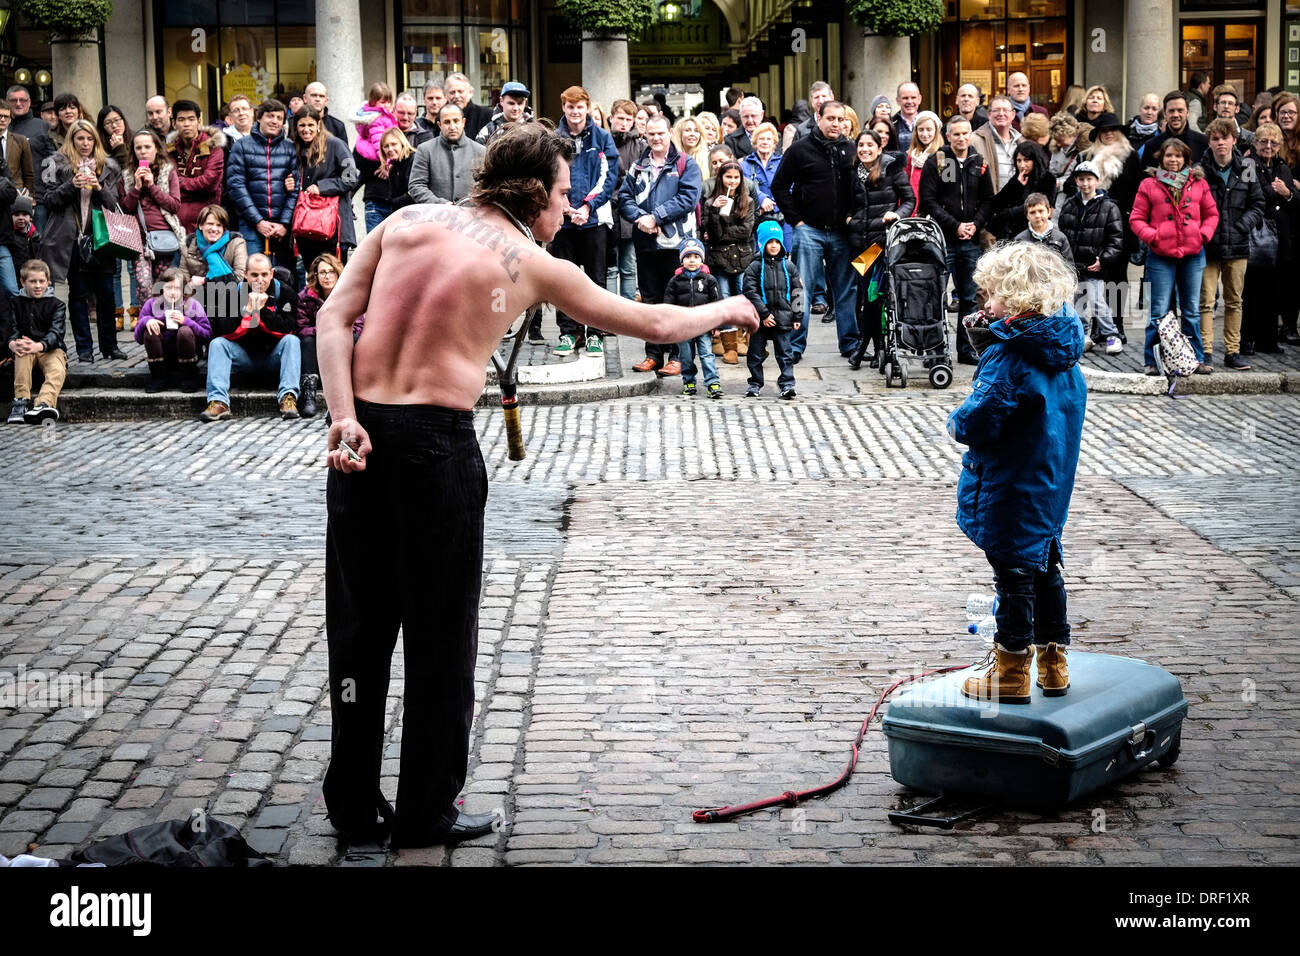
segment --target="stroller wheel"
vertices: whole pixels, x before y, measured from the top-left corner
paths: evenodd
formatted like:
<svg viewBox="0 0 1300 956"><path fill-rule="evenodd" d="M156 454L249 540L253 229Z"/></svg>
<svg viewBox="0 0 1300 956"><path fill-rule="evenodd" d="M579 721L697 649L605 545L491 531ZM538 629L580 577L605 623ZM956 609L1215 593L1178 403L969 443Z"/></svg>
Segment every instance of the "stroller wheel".
<svg viewBox="0 0 1300 956"><path fill-rule="evenodd" d="M908 382L907 365L906 361L900 360L897 363L897 369L899 377L901 381L901 387L906 388Z"/></svg>
<svg viewBox="0 0 1300 956"><path fill-rule="evenodd" d="M929 374L929 380L932 387L940 389L946 388L951 384L952 378L952 371L947 365L936 365L931 368Z"/></svg>

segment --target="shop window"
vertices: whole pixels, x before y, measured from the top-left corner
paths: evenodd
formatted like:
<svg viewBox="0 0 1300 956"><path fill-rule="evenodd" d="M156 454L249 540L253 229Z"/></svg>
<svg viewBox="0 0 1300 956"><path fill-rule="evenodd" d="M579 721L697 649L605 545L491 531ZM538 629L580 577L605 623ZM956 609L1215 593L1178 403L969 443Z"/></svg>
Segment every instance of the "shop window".
<svg viewBox="0 0 1300 956"><path fill-rule="evenodd" d="M1063 0L1010 0L1009 4L996 0L960 0L962 17L959 22L944 24L939 33L940 111L945 118L955 113L955 93L960 84L971 83L980 88L986 105L991 94L1005 92L1010 73L1023 72L1029 77L1032 101L1053 111L1063 95L1068 78L1068 21L1062 16L1025 19L1023 12L1041 10L1051 13L1064 10Z"/></svg>
<svg viewBox="0 0 1300 956"><path fill-rule="evenodd" d="M1204 71L1212 77L1214 83L1227 82L1236 88L1244 104L1251 104L1261 86L1262 59L1259 49L1260 23L1255 21L1221 22L1184 23L1181 28L1180 59L1180 89L1189 89L1192 72Z"/></svg>
<svg viewBox="0 0 1300 956"><path fill-rule="evenodd" d="M481 105L492 105L502 85L513 78L527 81L526 54L529 38L525 31L511 28L511 24L526 20L526 11L520 0L400 0L400 60L402 73L399 84L403 89L420 90L429 80L442 81L452 72L464 72L475 88L475 101Z"/></svg>

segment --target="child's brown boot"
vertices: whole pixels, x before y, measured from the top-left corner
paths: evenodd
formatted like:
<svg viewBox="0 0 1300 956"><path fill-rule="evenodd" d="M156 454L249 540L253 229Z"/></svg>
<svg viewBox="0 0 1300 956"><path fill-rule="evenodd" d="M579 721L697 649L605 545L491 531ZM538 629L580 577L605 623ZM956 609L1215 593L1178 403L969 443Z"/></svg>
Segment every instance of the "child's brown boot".
<svg viewBox="0 0 1300 956"><path fill-rule="evenodd" d="M722 337L722 333L718 332L714 332L712 339L712 353L716 356L724 356L724 349Z"/></svg>
<svg viewBox="0 0 1300 956"><path fill-rule="evenodd" d="M1045 696L1051 697L1064 696L1070 686L1066 656L1066 647L1055 643L1037 647L1037 685L1043 692Z"/></svg>
<svg viewBox="0 0 1300 956"><path fill-rule="evenodd" d="M747 356L749 340L750 336L747 330L742 329L738 330L737 347L738 355L743 356Z"/></svg>
<svg viewBox="0 0 1300 956"><path fill-rule="evenodd" d="M723 349L723 361L727 364L738 364L737 340L738 334L736 330L730 330L721 332L721 338Z"/></svg>
<svg viewBox="0 0 1300 956"><path fill-rule="evenodd" d="M995 659L986 675L966 679L961 690L965 696L979 700L988 700L1009 704L1028 704L1030 700L1030 666L1033 656L1030 647L1018 652L1006 650L1001 644L994 644Z"/></svg>

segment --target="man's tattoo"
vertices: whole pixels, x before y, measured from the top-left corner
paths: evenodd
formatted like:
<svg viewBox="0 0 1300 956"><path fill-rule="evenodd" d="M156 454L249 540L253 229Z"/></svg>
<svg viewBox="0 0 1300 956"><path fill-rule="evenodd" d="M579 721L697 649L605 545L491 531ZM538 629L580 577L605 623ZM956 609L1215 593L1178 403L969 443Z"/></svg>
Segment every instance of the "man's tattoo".
<svg viewBox="0 0 1300 956"><path fill-rule="evenodd" d="M449 204L421 204L402 209L400 220L388 228L398 230L424 223L433 222L473 240L492 252L499 252L501 264L512 282L517 282L520 272L516 264L531 247L528 243L517 240L499 227L484 220L482 210L465 208Z"/></svg>

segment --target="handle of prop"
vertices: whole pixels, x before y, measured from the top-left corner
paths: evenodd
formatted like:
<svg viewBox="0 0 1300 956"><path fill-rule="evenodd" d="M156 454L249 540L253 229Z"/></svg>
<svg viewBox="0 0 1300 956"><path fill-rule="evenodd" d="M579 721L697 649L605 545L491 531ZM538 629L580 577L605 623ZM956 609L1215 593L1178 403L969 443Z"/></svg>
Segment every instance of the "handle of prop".
<svg viewBox="0 0 1300 956"><path fill-rule="evenodd" d="M508 458L513 461L522 461L527 456L522 434L520 411L517 397L513 393L507 397L503 392L502 399L508 449Z"/></svg>

